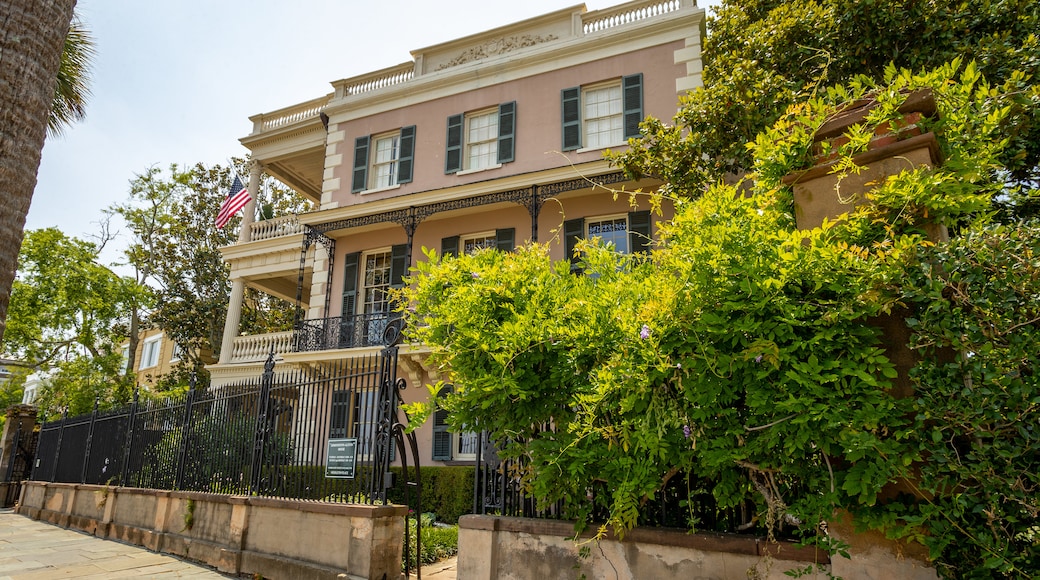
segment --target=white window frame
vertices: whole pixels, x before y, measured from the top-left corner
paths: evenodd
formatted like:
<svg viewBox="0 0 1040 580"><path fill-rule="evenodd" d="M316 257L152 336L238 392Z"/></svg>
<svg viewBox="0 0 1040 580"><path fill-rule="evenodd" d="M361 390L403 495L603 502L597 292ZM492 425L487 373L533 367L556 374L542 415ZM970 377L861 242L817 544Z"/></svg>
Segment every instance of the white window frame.
<svg viewBox="0 0 1040 580"><path fill-rule="evenodd" d="M581 87L581 110L582 150L597 150L625 145L624 130L624 99L621 78L612 81ZM605 123L610 124L609 129L592 132L591 129ZM603 95L610 97L602 100Z"/></svg>
<svg viewBox="0 0 1040 580"><path fill-rule="evenodd" d="M374 191L383 190L399 186L399 166L401 146L401 132L397 131L378 135L372 137L371 156L370 163L371 173L368 191ZM381 144L384 144L383 150L379 149ZM384 169L385 173L381 174Z"/></svg>
<svg viewBox="0 0 1040 580"><path fill-rule="evenodd" d="M482 248L488 248L495 249L497 246L497 234L495 230L468 234L459 237L459 251L463 254L471 254ZM476 247L472 247L467 250L467 244L480 239L480 244Z"/></svg>
<svg viewBox="0 0 1040 580"><path fill-rule="evenodd" d="M380 312L387 312L387 310L371 311L368 308L369 304L368 301L370 290L383 287L389 290L392 264L392 247L387 247L363 252L361 256L361 267L360 278L358 286L358 305L361 306L355 310L361 314L372 314ZM369 262L369 258L378 255L386 255L386 279L384 283L368 285ZM389 303L384 300L384 304Z"/></svg>
<svg viewBox="0 0 1040 580"><path fill-rule="evenodd" d="M499 124L500 111L498 106L465 114L464 151L463 169L461 173L487 170L502 167L498 160Z"/></svg>
<svg viewBox="0 0 1040 580"><path fill-rule="evenodd" d="M159 334L145 338L142 342L141 359L137 368L142 369L157 367L161 358L161 353L163 334Z"/></svg>
<svg viewBox="0 0 1040 580"><path fill-rule="evenodd" d="M183 349L181 347L179 343L174 342L170 360L171 364L172 363L180 361L183 353Z"/></svg>
<svg viewBox="0 0 1040 580"><path fill-rule="evenodd" d="M585 218L584 223L584 235L585 239L600 238L614 244L615 251L627 254L632 252L629 246L629 229L628 214L617 214L589 217ZM607 222L616 222L623 221L624 225L622 240L624 243L624 249L619 249L614 239L605 238L600 235L591 233L591 228L595 225Z"/></svg>
<svg viewBox="0 0 1040 580"><path fill-rule="evenodd" d="M479 443L479 434L475 432L465 432L461 433L452 433L452 461L476 461L477 451L476 447ZM464 442L472 442L472 452L465 454L462 450Z"/></svg>

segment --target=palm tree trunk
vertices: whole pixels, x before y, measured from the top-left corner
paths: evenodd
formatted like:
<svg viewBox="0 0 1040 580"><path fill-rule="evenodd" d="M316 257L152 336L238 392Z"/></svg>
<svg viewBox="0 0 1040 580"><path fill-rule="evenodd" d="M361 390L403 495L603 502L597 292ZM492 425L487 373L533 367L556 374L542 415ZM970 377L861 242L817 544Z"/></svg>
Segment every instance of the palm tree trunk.
<svg viewBox="0 0 1040 580"><path fill-rule="evenodd" d="M11 287L15 273L25 220L35 185L66 34L68 30L76 0L0 0L0 341L4 332Z"/></svg>

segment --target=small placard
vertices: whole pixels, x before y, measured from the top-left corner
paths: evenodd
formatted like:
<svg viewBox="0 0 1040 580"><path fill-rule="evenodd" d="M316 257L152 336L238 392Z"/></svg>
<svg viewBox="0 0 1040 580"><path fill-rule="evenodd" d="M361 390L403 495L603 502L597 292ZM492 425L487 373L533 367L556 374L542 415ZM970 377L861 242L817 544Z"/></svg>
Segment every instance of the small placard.
<svg viewBox="0 0 1040 580"><path fill-rule="evenodd" d="M338 439L329 439L328 446L325 478L338 478L353 479L355 476L355 472L357 453L357 438L342 438Z"/></svg>

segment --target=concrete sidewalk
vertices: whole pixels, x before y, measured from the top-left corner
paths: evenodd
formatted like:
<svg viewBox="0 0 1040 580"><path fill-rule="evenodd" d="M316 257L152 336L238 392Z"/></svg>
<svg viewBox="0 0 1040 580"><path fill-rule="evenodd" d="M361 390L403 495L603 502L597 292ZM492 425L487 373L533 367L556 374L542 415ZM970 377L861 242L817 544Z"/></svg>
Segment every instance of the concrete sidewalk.
<svg viewBox="0 0 1040 580"><path fill-rule="evenodd" d="M99 580L113 578L198 579L220 579L233 578L206 567L190 563L168 555L154 553L142 548L100 538L29 519L6 509L0 511L0 580L25 580L67 578Z"/></svg>
<svg viewBox="0 0 1040 580"><path fill-rule="evenodd" d="M11 509L0 509L0 580L47 580L59 578L73 578L85 580L102 580L111 578L186 579L201 580L235 578L204 566L188 562L169 555L155 553L143 548L100 538L30 519L16 514ZM422 567L421 575L424 580L456 580L457 558Z"/></svg>

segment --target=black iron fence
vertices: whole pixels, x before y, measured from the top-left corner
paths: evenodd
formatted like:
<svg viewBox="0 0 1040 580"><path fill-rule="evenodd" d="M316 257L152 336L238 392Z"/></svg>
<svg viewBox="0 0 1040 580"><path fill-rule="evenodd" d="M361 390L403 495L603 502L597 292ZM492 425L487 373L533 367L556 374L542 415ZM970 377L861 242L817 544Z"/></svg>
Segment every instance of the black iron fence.
<svg viewBox="0 0 1040 580"><path fill-rule="evenodd" d="M13 505L19 497L22 483L29 476L38 439L38 435L32 428L24 429L20 421L13 435L13 440L10 450L11 455L8 459L6 473L0 473L0 482L7 482L6 495L0 497L0 507L7 507Z"/></svg>
<svg viewBox="0 0 1040 580"><path fill-rule="evenodd" d="M522 460L501 459L493 441L489 441L485 433L481 433L477 447L473 513L481 514L550 519L579 519L590 522L602 522L607 520L612 493L603 483L587 490L582 504L568 507L562 501L549 505L540 505L525 491L526 465ZM755 504L749 501L735 508L720 509L712 493L713 483L685 473L675 473L654 497L641 505L638 524L642 526L693 529L703 531L766 534L765 523L759 521ZM776 535L787 538L791 530L780 530Z"/></svg>
<svg viewBox="0 0 1040 580"><path fill-rule="evenodd" d="M275 374L272 355L262 376L251 381L203 390L191 389L184 397L160 401L136 399L126 407L43 423L31 478L40 481L114 485L233 494L251 494L300 499L370 503L385 500L389 467L397 452L393 427L397 422L400 382L396 377L396 346L378 353ZM346 455L329 441L349 443Z"/></svg>

